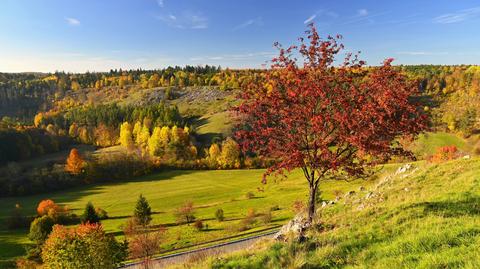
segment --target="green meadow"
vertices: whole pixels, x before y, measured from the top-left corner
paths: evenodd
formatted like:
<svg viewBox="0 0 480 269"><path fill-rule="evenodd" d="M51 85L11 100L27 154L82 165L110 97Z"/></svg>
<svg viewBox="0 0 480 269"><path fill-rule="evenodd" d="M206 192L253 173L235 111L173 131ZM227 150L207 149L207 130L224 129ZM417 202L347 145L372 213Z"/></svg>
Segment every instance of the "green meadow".
<svg viewBox="0 0 480 269"><path fill-rule="evenodd" d="M132 214L138 195L143 194L148 200L154 212L152 223L157 227L162 226L167 228L162 248L163 252L169 252L205 243L212 243L238 236L245 236L277 228L288 221L294 214L292 207L293 202L297 200L305 201L307 193L306 182L300 172L293 172L286 178L270 177L265 185L261 183L263 170L217 170L215 171L166 171L123 182L91 185L72 189L61 192L29 196L0 199L0 260L5 263L24 254L24 245L29 243L26 230L17 230L9 231L5 229L4 221L16 203L20 203L26 215L34 215L38 202L44 199L51 199L69 208L77 215L82 214L85 204L90 201L96 206L106 210L110 218L102 222L106 231L122 238L122 226ZM186 201L193 201L195 209L195 216L209 227L203 231L198 231L191 225L176 225L174 211ZM334 193L346 192L372 183L364 180L353 182L326 182L323 186L323 199L334 199ZM234 228L245 218L249 209L253 209L259 217L249 229L240 232ZM272 211L272 221L266 224L259 220L261 215L277 205L279 210ZM215 211L220 208L224 210L225 219L222 223L215 219ZM253 199L246 196L248 192L254 193Z"/></svg>

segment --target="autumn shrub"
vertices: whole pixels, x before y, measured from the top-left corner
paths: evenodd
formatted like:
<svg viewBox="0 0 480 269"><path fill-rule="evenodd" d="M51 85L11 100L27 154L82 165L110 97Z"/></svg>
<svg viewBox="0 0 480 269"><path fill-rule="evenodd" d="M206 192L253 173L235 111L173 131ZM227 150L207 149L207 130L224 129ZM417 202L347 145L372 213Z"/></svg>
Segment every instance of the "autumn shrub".
<svg viewBox="0 0 480 269"><path fill-rule="evenodd" d="M453 146L445 146L437 148L435 154L434 154L428 158L429 161L433 163L437 163L451 160L455 159L460 155L456 146L452 145Z"/></svg>
<svg viewBox="0 0 480 269"><path fill-rule="evenodd" d="M300 200L295 200L297 201L294 201L292 205L292 209L293 213L298 214L304 212L305 208L305 204L304 202Z"/></svg>
<svg viewBox="0 0 480 269"><path fill-rule="evenodd" d="M40 268L41 264L38 262L24 258L19 258L21 259L17 259L15 263L17 269L35 269Z"/></svg>
<svg viewBox="0 0 480 269"><path fill-rule="evenodd" d="M112 235L107 235L100 224L87 224L83 224L75 228L69 228L59 225L55 225L51 233L43 246L41 255L45 268L84 268L101 269L118 268L126 257L126 244L118 243Z"/></svg>
<svg viewBox="0 0 480 269"><path fill-rule="evenodd" d="M180 207L176 209L174 213L176 220L177 224L189 223L193 222L195 220L193 202L189 201L187 201Z"/></svg>
<svg viewBox="0 0 480 269"><path fill-rule="evenodd" d="M220 222L224 220L224 213L223 209L220 208L216 210L215 215L216 220Z"/></svg>
<svg viewBox="0 0 480 269"><path fill-rule="evenodd" d="M204 228L203 222L200 220L196 220L194 224L194 227L198 230L200 231L201 230Z"/></svg>
<svg viewBox="0 0 480 269"><path fill-rule="evenodd" d="M44 200L43 200L38 204L37 209L37 213L39 216L50 215L56 214L61 211L60 207L52 200L48 199Z"/></svg>
<svg viewBox="0 0 480 269"><path fill-rule="evenodd" d="M28 236L30 240L38 244L40 244L44 242L47 238L49 234L52 230L53 225L54 226L55 222L53 218L47 215L44 215L33 220L33 221L30 226L30 230Z"/></svg>
<svg viewBox="0 0 480 269"><path fill-rule="evenodd" d="M261 221L265 224L271 223L272 219L272 214L271 210L267 210L266 212L261 215Z"/></svg>
<svg viewBox="0 0 480 269"><path fill-rule="evenodd" d="M129 257L135 259L139 258L144 268L150 268L152 261L153 256L159 252L161 244L165 231L163 227L153 231L145 229L145 226L139 225L138 221L132 216L127 222L123 230L128 242L128 253ZM176 239L180 240L181 238Z"/></svg>
<svg viewBox="0 0 480 269"><path fill-rule="evenodd" d="M104 220L109 218L107 211L99 207L98 206L95 210L97 215L98 216L100 220Z"/></svg>

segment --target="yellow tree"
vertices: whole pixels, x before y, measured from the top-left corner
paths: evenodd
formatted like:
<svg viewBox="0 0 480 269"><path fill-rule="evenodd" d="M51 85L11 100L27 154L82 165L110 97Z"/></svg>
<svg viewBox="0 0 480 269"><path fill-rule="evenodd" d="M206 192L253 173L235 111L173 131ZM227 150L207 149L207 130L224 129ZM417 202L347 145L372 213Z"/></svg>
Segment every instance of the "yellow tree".
<svg viewBox="0 0 480 269"><path fill-rule="evenodd" d="M120 139L119 137L120 143L121 145L126 147L130 149L131 148L134 146L132 131L132 127L131 126L128 122L125 122L121 124L120 129Z"/></svg>
<svg viewBox="0 0 480 269"><path fill-rule="evenodd" d="M218 164L218 160L221 154L221 152L220 148L218 144L215 143L211 145L208 151L208 159L207 157L208 164L210 168L216 168Z"/></svg>
<svg viewBox="0 0 480 269"><path fill-rule="evenodd" d="M135 141L135 142L139 143L137 141L139 133L141 132L142 126L141 122L139 121L137 121L134 126L133 129L133 137Z"/></svg>
<svg viewBox="0 0 480 269"><path fill-rule="evenodd" d="M219 163L221 167L226 168L240 168L240 147L233 139L229 138L222 143L222 147L221 154L218 160Z"/></svg>
<svg viewBox="0 0 480 269"><path fill-rule="evenodd" d="M162 132L160 127L155 127L151 136L148 141L148 146L149 154L152 156L157 156L160 154L162 147L161 132Z"/></svg>

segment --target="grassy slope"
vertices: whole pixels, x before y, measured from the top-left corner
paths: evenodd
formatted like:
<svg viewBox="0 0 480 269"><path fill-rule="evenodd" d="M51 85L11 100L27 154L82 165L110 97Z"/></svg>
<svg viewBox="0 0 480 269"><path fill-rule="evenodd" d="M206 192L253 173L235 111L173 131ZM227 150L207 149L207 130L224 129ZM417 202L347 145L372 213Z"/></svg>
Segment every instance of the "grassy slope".
<svg viewBox="0 0 480 269"><path fill-rule="evenodd" d="M26 213L33 215L37 204L40 200L49 198L69 207L77 214L81 214L84 206L89 201L106 210L111 218L102 222L108 232L121 236L120 227L132 213L137 197L141 193L146 196L155 212L153 223L167 226L167 235L163 247L164 251L188 246L207 241L215 240L241 233L226 228L241 221L249 208L253 208L260 213L275 205L279 205L280 210L273 212L273 222L268 224L257 222L254 228L242 233L248 233L268 228L272 228L284 223L292 216L291 206L294 200L300 199L304 200L306 196L306 184L300 173L295 172L285 180L271 180L266 186L260 183L263 170L234 170L230 171L170 171L146 176L133 181L118 183L91 185L57 193L0 199L0 262L10 259L23 254L22 245L28 242L26 238L27 231L5 231L3 223L5 218L17 202L21 203ZM196 216L210 226L208 231L197 232L192 226L185 225L177 226L173 215L173 210L188 200L193 201L196 208ZM369 182L360 181L351 183L342 182L336 183L326 183L324 187L324 197L332 199L334 190L345 191L357 188L361 185L368 185ZM214 218L214 213L217 208L221 208L225 211L226 222L217 222ZM245 198L246 192L253 192L256 197L252 199ZM266 190L262 192L256 191L258 187L262 187Z"/></svg>
<svg viewBox="0 0 480 269"><path fill-rule="evenodd" d="M471 153L473 148L471 142L457 135L449 133L441 132L435 133L428 133L420 135L416 141L410 145L409 149L413 151L415 155L421 158L424 158L435 153L435 152L438 147L455 145L459 150L464 152Z"/></svg>
<svg viewBox="0 0 480 269"><path fill-rule="evenodd" d="M480 262L480 191L480 159L476 158L471 160L459 160L437 165L420 162L414 164L414 168L408 172L394 176L377 188L373 187L369 189L378 196L366 200L365 193L358 193L350 199L346 200L323 211L321 219L324 231L313 232L309 241L304 244L275 244L267 243L260 247L262 251L249 252L214 262L216 268L299 268L378 268L480 268Z"/></svg>

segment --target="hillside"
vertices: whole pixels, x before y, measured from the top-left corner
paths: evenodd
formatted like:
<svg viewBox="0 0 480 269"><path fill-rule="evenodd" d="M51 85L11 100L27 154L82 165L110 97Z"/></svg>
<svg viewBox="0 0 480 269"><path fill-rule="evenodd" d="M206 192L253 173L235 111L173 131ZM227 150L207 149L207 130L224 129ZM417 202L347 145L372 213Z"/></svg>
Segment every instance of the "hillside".
<svg viewBox="0 0 480 269"><path fill-rule="evenodd" d="M347 198L343 197L337 204L322 209L318 221L317 229L309 234L309 238L306 242L285 244L266 242L258 245L251 250L222 259L212 259L203 265L204 267L221 268L478 268L480 259L479 253L480 239L479 217L480 213L480 158L456 160L440 164L416 162L409 168L382 177L364 191L358 191Z"/></svg>

